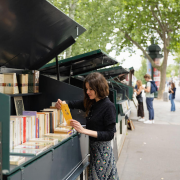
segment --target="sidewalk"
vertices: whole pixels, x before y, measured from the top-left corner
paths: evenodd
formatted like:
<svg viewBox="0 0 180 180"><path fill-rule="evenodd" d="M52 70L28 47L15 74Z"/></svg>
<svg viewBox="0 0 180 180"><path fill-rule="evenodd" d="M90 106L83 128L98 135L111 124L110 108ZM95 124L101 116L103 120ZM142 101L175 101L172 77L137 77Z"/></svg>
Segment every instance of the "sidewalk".
<svg viewBox="0 0 180 180"><path fill-rule="evenodd" d="M180 180L180 117L180 103L176 102L176 112L171 114L170 109L170 102L165 102L161 100L154 99L155 115L155 124L148 125L138 121L134 120L135 130L133 131L128 131L124 145L121 154L117 163L118 172L119 174L120 180ZM136 115L136 110L132 104L132 116ZM145 103L144 105L145 110L147 109ZM146 110L146 118L148 114Z"/></svg>

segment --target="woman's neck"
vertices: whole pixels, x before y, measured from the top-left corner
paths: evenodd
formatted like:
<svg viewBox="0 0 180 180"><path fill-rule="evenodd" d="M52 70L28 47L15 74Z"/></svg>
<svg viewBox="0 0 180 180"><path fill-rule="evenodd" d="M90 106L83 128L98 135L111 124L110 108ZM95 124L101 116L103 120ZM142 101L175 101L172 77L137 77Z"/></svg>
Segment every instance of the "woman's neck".
<svg viewBox="0 0 180 180"><path fill-rule="evenodd" d="M99 98L95 98L95 100L97 103L100 99Z"/></svg>

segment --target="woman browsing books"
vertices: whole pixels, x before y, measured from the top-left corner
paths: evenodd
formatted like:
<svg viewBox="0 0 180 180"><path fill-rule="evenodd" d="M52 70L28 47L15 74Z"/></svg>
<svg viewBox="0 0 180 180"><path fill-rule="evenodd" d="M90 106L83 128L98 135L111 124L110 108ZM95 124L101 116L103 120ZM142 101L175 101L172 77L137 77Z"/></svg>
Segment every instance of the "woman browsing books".
<svg viewBox="0 0 180 180"><path fill-rule="evenodd" d="M102 178L119 180L115 161L111 145L111 141L113 138L116 131L116 112L114 104L111 102L107 96L109 95L109 87L106 80L102 74L98 73L91 73L85 78L83 87L85 96L84 99L85 100L69 101L66 102L71 109L80 109L86 112L86 129L82 127L80 123L75 120L71 120L71 125L80 133L85 134L90 136L90 165L89 180L102 179ZM57 109L61 109L62 100L58 99L56 106Z"/></svg>

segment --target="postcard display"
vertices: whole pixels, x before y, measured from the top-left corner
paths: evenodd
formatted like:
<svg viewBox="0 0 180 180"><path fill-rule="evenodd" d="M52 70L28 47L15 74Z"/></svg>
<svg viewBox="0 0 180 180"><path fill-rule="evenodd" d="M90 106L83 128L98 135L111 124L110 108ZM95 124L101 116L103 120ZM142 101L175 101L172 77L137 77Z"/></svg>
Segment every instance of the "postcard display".
<svg viewBox="0 0 180 180"><path fill-rule="evenodd" d="M92 72L98 72L102 73L109 82L110 92L109 97L111 101L115 104L116 110L116 126L117 132L112 143L115 159L118 160L119 155L123 145L124 140L126 135L127 127L125 119L125 115L129 116L131 108L129 104L129 100L130 100L132 96L129 96L129 87L123 84L116 82L113 78L118 75L123 74L127 74L130 72L119 66L118 67L99 69L113 64L118 62L114 60L101 50L97 50L87 53L83 54L70 58L62 60L59 64L60 71L61 76L60 77L61 81L65 82L82 89L83 87L83 81L86 75ZM55 78L56 71L55 62L44 66L40 69L42 74L50 75ZM70 60L72 66L67 69L63 68L63 65L69 61ZM75 64L78 64L78 69L76 68Z"/></svg>
<svg viewBox="0 0 180 180"><path fill-rule="evenodd" d="M2 152L0 148L1 159L0 170L0 175L3 174L3 179L14 180L30 180L35 179L42 180L76 179L89 164L88 160L89 154L89 140L88 136L76 133L69 135L61 141L50 147L37 155L21 153L10 153L10 116L16 115L16 109L13 97L22 97L25 111L33 111L42 112L40 111L51 106L52 102L56 102L58 98L68 100L83 99L83 90L73 86L45 76L40 74L39 79L39 93L35 92L20 94L17 93L9 94L0 93L0 139L2 147ZM56 8L46 1L38 1L32 0L25 4L23 0L17 1L8 1L2 5L11 16L11 18L8 17L9 23L2 22L0 29L1 32L0 37L0 74L9 73L23 74L25 69L27 71L37 70L70 46L75 42L75 38L83 33L85 29ZM80 121L84 121L84 114L81 112L73 110L72 116ZM12 165L10 161L15 163L18 158L21 163ZM27 16L23 16L24 12L27 12ZM16 101L19 103L21 98ZM80 179L83 179L82 174ZM24 88L23 90L28 90Z"/></svg>

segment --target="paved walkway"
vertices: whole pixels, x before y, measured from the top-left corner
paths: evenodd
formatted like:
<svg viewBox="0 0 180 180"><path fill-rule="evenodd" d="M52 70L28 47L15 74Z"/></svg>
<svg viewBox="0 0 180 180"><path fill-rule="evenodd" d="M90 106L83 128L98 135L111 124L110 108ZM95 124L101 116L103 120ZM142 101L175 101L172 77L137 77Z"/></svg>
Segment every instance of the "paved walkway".
<svg viewBox="0 0 180 180"><path fill-rule="evenodd" d="M170 102L165 102L161 100L154 100L155 114L155 124L150 125L140 122L133 120L135 127L135 131L128 131L124 145L119 159L117 165L119 175L121 180L180 180L180 117L180 103L176 101L176 105L177 111L174 113L170 112ZM136 117L136 110L137 109L133 108L132 113L132 117ZM148 117L148 114L146 110L146 117ZM146 105L144 105L145 111L146 109Z"/></svg>

